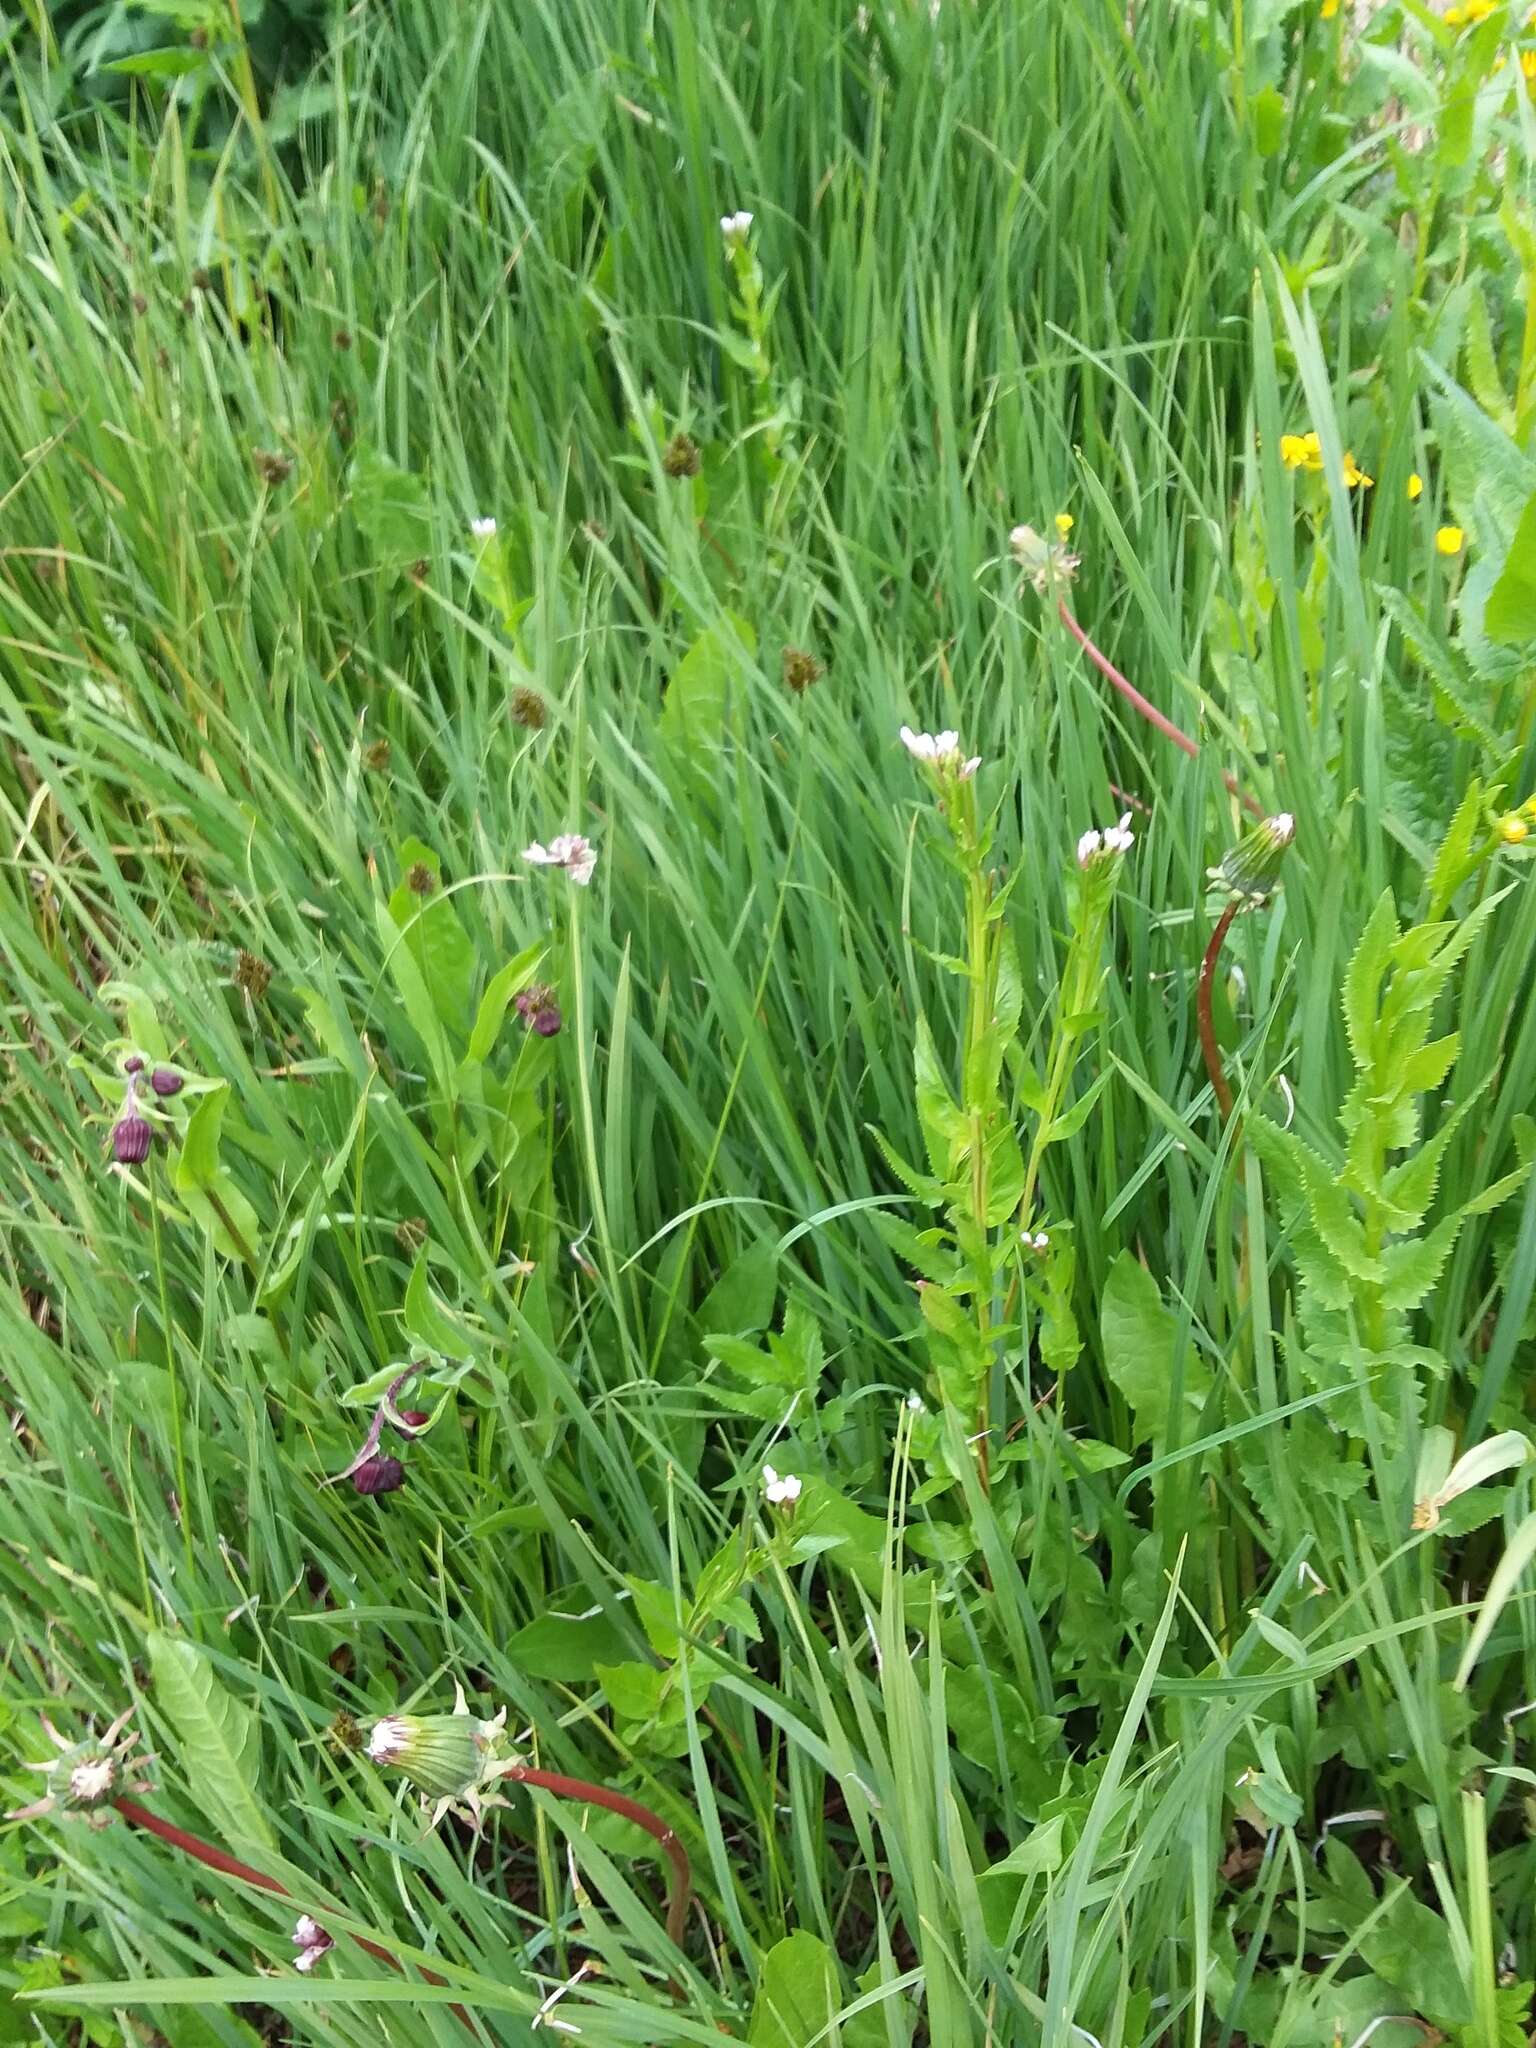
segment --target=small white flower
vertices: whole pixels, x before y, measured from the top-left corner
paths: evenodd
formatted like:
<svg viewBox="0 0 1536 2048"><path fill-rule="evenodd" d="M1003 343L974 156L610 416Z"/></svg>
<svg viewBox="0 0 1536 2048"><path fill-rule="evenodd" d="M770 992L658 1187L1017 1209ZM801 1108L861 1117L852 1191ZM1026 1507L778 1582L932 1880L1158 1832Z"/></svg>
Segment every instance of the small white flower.
<svg viewBox="0 0 1536 2048"><path fill-rule="evenodd" d="M740 210L720 217L720 230L729 250L744 245L751 230L754 216L750 211Z"/></svg>
<svg viewBox="0 0 1536 2048"><path fill-rule="evenodd" d="M1082 834L1077 842L1076 855L1077 863L1080 868L1085 869L1097 858L1102 849L1102 837L1099 831L1091 829Z"/></svg>
<svg viewBox="0 0 1536 2048"><path fill-rule="evenodd" d="M762 1467L765 1498L769 1504L790 1508L797 1502L802 1492L802 1482L796 1475L786 1474L781 1477L772 1466L766 1464Z"/></svg>
<svg viewBox="0 0 1536 2048"><path fill-rule="evenodd" d="M470 529L475 540L484 542L494 538L498 531L496 518L490 516L472 518Z"/></svg>
<svg viewBox="0 0 1536 2048"><path fill-rule="evenodd" d="M917 732L904 724L899 731L900 741L912 757L944 774L953 774L958 781L966 781L973 777L981 764L981 756L962 758L959 734L951 729L937 733Z"/></svg>
<svg viewBox="0 0 1536 2048"><path fill-rule="evenodd" d="M921 1396L914 1392L908 1396L905 1404L909 1411L915 1414L927 1414L926 1405Z"/></svg>
<svg viewBox="0 0 1536 2048"><path fill-rule="evenodd" d="M1036 1233L1032 1241L1032 1247L1038 1254L1049 1250L1050 1240L1048 1233L1041 1231Z"/></svg>
<svg viewBox="0 0 1536 2048"><path fill-rule="evenodd" d="M1076 845L1076 860L1080 869L1087 869L1102 859L1125 855L1134 844L1134 835L1129 828L1132 814L1128 811L1123 813L1117 823L1101 830L1088 830L1081 835Z"/></svg>
<svg viewBox="0 0 1536 2048"><path fill-rule="evenodd" d="M960 767L957 772L959 780L964 781L971 779L977 771L981 763L981 756L976 756L968 759Z"/></svg>
<svg viewBox="0 0 1536 2048"><path fill-rule="evenodd" d="M585 837L579 834L557 835L547 846L539 842L532 843L522 852L522 858L530 864L562 867L573 883L585 887L591 880L597 860L597 851Z"/></svg>

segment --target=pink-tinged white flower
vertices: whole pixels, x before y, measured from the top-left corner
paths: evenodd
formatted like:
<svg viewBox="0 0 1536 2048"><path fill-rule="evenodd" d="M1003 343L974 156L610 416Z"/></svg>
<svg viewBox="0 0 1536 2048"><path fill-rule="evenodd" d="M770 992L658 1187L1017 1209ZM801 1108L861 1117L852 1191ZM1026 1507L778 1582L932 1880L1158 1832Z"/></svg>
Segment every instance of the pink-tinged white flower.
<svg viewBox="0 0 1536 2048"><path fill-rule="evenodd" d="M318 1961L334 1946L334 1940L312 1916L303 1913L294 1924L291 1940L300 1952L295 1959L296 1970L306 1974L313 1970Z"/></svg>
<svg viewBox="0 0 1536 2048"><path fill-rule="evenodd" d="M552 839L547 846L539 842L532 843L522 852L522 859L531 864L563 868L572 882L585 887L591 880L597 861L597 849L581 834L562 834Z"/></svg>
<svg viewBox="0 0 1536 2048"><path fill-rule="evenodd" d="M733 249L744 245L752 227L754 216L750 211L740 210L720 217L720 231L728 249Z"/></svg>
<svg viewBox="0 0 1536 2048"><path fill-rule="evenodd" d="M1043 1230L1032 1234L1026 1230L1020 1233L1022 1247L1037 1254L1043 1254L1049 1249L1050 1243L1049 1234Z"/></svg>
<svg viewBox="0 0 1536 2048"><path fill-rule="evenodd" d="M802 1494L802 1481L796 1476L791 1474L779 1475L771 1465L764 1464L763 1468L764 1496L768 1504L791 1510Z"/></svg>
<svg viewBox="0 0 1536 2048"><path fill-rule="evenodd" d="M478 541L485 542L495 538L498 530L497 520L493 515L473 518L470 524L471 535Z"/></svg>

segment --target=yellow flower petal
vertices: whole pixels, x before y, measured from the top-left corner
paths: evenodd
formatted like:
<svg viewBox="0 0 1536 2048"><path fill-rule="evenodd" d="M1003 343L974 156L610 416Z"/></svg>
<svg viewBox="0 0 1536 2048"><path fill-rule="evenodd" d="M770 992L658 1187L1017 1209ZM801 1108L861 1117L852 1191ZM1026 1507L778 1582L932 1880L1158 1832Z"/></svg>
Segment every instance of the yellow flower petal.
<svg viewBox="0 0 1536 2048"><path fill-rule="evenodd" d="M1362 487L1369 488L1373 487L1374 479L1359 467L1351 451L1346 451L1343 461L1343 478L1348 488Z"/></svg>
<svg viewBox="0 0 1536 2048"><path fill-rule="evenodd" d="M1465 538L1463 529L1457 526L1442 526L1435 533L1435 547L1442 556L1452 557L1458 555L1462 550Z"/></svg>
<svg viewBox="0 0 1536 2048"><path fill-rule="evenodd" d="M1410 501L1416 501L1421 496L1424 486L1422 477L1416 472L1412 472L1407 481L1407 495Z"/></svg>
<svg viewBox="0 0 1536 2048"><path fill-rule="evenodd" d="M1341 0L1322 0L1320 12L1320 19L1329 20L1335 18L1339 12Z"/></svg>
<svg viewBox="0 0 1536 2048"><path fill-rule="evenodd" d="M1055 515L1054 523L1060 537L1064 540L1068 537L1075 523L1073 515L1066 512L1062 512Z"/></svg>
<svg viewBox="0 0 1536 2048"><path fill-rule="evenodd" d="M1529 835L1529 828L1526 822L1518 813L1510 812L1499 821L1498 834L1505 844L1516 845L1523 843Z"/></svg>

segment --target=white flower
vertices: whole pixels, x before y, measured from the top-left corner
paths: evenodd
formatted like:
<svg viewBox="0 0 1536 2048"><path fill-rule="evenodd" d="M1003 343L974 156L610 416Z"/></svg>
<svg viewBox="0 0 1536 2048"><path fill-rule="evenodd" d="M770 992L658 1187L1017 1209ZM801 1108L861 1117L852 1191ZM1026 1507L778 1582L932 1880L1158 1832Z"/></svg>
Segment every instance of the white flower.
<svg viewBox="0 0 1536 2048"><path fill-rule="evenodd" d="M1050 1239L1048 1233L1041 1231L1035 1234L1032 1241L1032 1249L1038 1253L1042 1253L1049 1249Z"/></svg>
<svg viewBox="0 0 1536 2048"><path fill-rule="evenodd" d="M475 539L483 542L494 538L497 533L497 520L491 516L473 518L470 525L471 534Z"/></svg>
<svg viewBox="0 0 1536 2048"><path fill-rule="evenodd" d="M962 764L957 771L958 779L962 781L971 779L977 771L981 762L981 756L971 757Z"/></svg>
<svg viewBox="0 0 1536 2048"><path fill-rule="evenodd" d="M951 729L936 734L916 732L904 724L899 731L900 741L913 758L929 765L942 773L952 773L960 782L972 779L981 764L981 756L962 759L959 734Z"/></svg>
<svg viewBox="0 0 1536 2048"><path fill-rule="evenodd" d="M579 834L562 834L552 839L547 846L539 842L531 843L520 856L529 864L562 867L573 883L585 887L591 880L597 860L597 851L585 837Z"/></svg>
<svg viewBox="0 0 1536 2048"><path fill-rule="evenodd" d="M780 1476L770 1464L762 1467L765 1497L769 1504L791 1508L798 1500L802 1491L802 1480L791 1474Z"/></svg>
<svg viewBox="0 0 1536 2048"><path fill-rule="evenodd" d="M750 232L754 216L750 211L742 210L720 217L720 229L728 249L744 245Z"/></svg>
<svg viewBox="0 0 1536 2048"><path fill-rule="evenodd" d="M1077 863L1080 868L1086 869L1102 850L1102 836L1097 830L1090 829L1082 834L1077 842L1076 855Z"/></svg>
<svg viewBox="0 0 1536 2048"><path fill-rule="evenodd" d="M411 1731L407 1723L398 1717L386 1717L376 1723L369 1738L366 1753L375 1763L391 1763L408 1745Z"/></svg>
<svg viewBox="0 0 1536 2048"><path fill-rule="evenodd" d="M1129 829L1132 814L1128 811L1122 814L1118 822L1102 831L1090 830L1083 833L1077 842L1076 853L1077 864L1082 869L1087 869L1101 859L1126 854L1134 843L1134 835Z"/></svg>
<svg viewBox="0 0 1536 2048"><path fill-rule="evenodd" d="M907 1397L906 1404L907 1409L915 1414L927 1414L926 1405L921 1396L914 1392Z"/></svg>
<svg viewBox="0 0 1536 2048"><path fill-rule="evenodd" d="M296 1920L291 1939L300 1952L295 1959L295 1968L302 1973L309 1973L324 1954L334 1946L333 1938L311 1915L303 1914Z"/></svg>

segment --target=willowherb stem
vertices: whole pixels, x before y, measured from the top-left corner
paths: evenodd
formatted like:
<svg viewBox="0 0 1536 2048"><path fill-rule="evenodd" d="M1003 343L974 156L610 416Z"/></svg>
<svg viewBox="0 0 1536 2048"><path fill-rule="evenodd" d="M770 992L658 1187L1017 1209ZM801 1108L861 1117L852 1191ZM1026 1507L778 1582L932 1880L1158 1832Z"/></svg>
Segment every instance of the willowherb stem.
<svg viewBox="0 0 1536 2048"><path fill-rule="evenodd" d="M1091 661L1129 704L1150 724L1193 759L1200 754L1199 744L1157 709L1101 651L1082 627L1063 600L1058 600L1058 614L1063 624ZM1255 818L1264 816L1263 807L1242 789L1230 773L1223 771L1223 784Z"/></svg>

